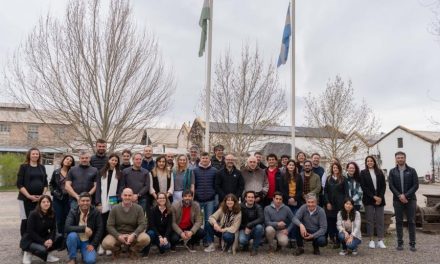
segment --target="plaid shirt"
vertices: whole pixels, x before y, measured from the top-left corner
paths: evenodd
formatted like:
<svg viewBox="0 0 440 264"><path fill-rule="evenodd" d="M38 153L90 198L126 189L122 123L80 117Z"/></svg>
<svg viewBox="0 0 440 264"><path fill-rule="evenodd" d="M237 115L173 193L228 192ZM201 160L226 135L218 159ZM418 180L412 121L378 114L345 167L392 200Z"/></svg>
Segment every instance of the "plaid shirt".
<svg viewBox="0 0 440 264"><path fill-rule="evenodd" d="M353 200L355 205L362 205L362 200L363 192L359 182L355 181L355 180L348 176L347 179L348 184L349 188L349 195Z"/></svg>

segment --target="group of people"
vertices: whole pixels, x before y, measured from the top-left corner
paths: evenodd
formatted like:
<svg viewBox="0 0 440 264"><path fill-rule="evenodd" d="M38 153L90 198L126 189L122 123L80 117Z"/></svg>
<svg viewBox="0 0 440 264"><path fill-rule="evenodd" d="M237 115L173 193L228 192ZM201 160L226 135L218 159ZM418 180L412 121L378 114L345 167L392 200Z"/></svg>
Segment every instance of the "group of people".
<svg viewBox="0 0 440 264"><path fill-rule="evenodd" d="M314 153L308 159L305 153L299 152L293 160L287 154L278 158L274 153L266 156L267 166L263 161L263 155L258 152L248 157L245 165L237 169L233 154L224 155L223 145L216 146L212 157L206 152L199 153L198 147L191 147L188 155L161 155L154 159L152 146L145 147L143 155L125 150L120 154L107 154L105 140L97 140L96 152L93 156L87 151L80 152L78 166L73 156L66 154L48 182L45 168L41 163L41 155L38 149L32 148L28 151L25 162L20 167L17 179L21 220L21 237L20 246L23 251L23 264L30 263L33 255L49 262L59 261L51 251L67 249L69 262L75 264L79 250L84 263L95 263L98 255L110 255L117 259L121 252L127 252L131 258L149 255L151 245L157 246L160 254L175 250L180 243L191 253L202 239L205 253L217 250L213 238L219 237L221 251L234 253L238 250L249 251L252 256L257 255L261 246L266 242L271 253L296 243L295 255L304 254L304 241L311 241L314 254L320 255L319 248L326 246L329 239L335 248L341 248L340 255L357 254L357 249L362 240L360 208L364 207L370 248L386 248L384 241L384 214L386 183L385 176L372 155L365 158L365 169L361 171L355 162L349 162L344 169L338 159L333 159L327 172L320 164L320 154ZM403 215L407 214L409 233L409 243L411 251L415 251L415 228L416 192L418 188L417 172L406 164L406 153L396 152L396 167L391 170L388 177L388 185L393 194L393 204L396 216L397 250L403 250ZM49 186L51 196L46 195ZM377 242L372 237L376 232Z"/></svg>

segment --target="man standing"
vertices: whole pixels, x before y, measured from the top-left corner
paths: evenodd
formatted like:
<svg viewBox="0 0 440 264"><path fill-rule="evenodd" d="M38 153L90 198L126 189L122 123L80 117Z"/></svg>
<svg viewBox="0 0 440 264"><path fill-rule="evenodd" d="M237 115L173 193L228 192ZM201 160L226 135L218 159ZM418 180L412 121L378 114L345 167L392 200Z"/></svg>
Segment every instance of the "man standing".
<svg viewBox="0 0 440 264"><path fill-rule="evenodd" d="M206 235L204 239L204 244L208 246L204 251L211 252L215 250L215 248L213 243L214 239L214 232L211 225L208 221L209 217L214 213L215 203L215 179L217 171L214 167L211 166L211 163L208 152L202 152L201 155L201 160L198 167L194 169L193 174L194 174L195 192L195 200L199 203L201 208L204 212L204 217L205 221L204 228Z"/></svg>
<svg viewBox="0 0 440 264"><path fill-rule="evenodd" d="M150 186L150 178L148 170L141 167L142 161L142 156L140 153L136 153L133 157L133 164L131 167L124 169L122 173L122 177L120 181L120 189L118 193L121 193L124 188L130 188L133 192L132 198L134 202L138 203L143 209L147 214L150 206L148 199L148 194Z"/></svg>
<svg viewBox="0 0 440 264"><path fill-rule="evenodd" d="M274 192L273 198L273 202L268 206L264 208L265 225L266 237L269 244L269 249L270 253L273 253L274 249L278 250L288 245L288 235L298 220L292 212L289 207L284 205L283 201L283 197L282 193L278 192ZM273 240L276 238L276 241Z"/></svg>
<svg viewBox="0 0 440 264"><path fill-rule="evenodd" d="M194 170L198 165L200 161L199 156L199 150L197 146L192 146L190 149L190 156L188 166L189 169Z"/></svg>
<svg viewBox="0 0 440 264"><path fill-rule="evenodd" d="M70 169L67 175L65 186L66 191L70 196L71 209L77 206L79 199L79 194L83 192L88 192L93 197L96 190L96 183L98 175L98 169L90 165L90 153L87 151L82 151L80 154L80 164Z"/></svg>
<svg viewBox="0 0 440 264"><path fill-rule="evenodd" d="M415 194L419 187L417 171L406 164L406 153L398 151L395 155L396 167L390 170L388 181L389 187L393 194L393 203L396 219L397 245L396 250L403 250L403 214L406 213L408 224L410 251L416 251L415 217L417 202L416 194Z"/></svg>
<svg viewBox="0 0 440 264"><path fill-rule="evenodd" d="M320 179L318 175L312 171L312 162L308 160L307 159L304 163L303 173L302 171L301 175L303 182L303 197L305 201L305 199L307 194L312 193L314 193L318 198L321 192L321 183Z"/></svg>
<svg viewBox="0 0 440 264"><path fill-rule="evenodd" d="M171 234L171 246L173 250L179 241L179 240L183 240L185 245L190 251L194 251L194 246L198 244L200 240L205 237L205 231L201 228L202 224L201 212L199 204L193 200L193 193L189 190L185 190L182 195L182 201L174 203L172 206L173 214L172 228L173 232Z"/></svg>
<svg viewBox="0 0 440 264"><path fill-rule="evenodd" d="M255 202L262 205L269 188L269 184L266 175L265 170L261 169L257 164L257 158L253 156L248 157L246 166L241 170L244 181L244 192L251 191L255 192Z"/></svg>
<svg viewBox="0 0 440 264"><path fill-rule="evenodd" d="M281 177L281 173L279 168L278 167L278 160L276 155L272 153L268 155L267 154L267 159L268 167L266 170L266 174L267 180L269 184L269 188L264 203L265 207L266 206L272 203L274 193L277 189L277 184L279 181Z"/></svg>
<svg viewBox="0 0 440 264"><path fill-rule="evenodd" d="M244 196L245 198L245 202L241 204L241 210L242 216L240 228L239 239L239 243L242 250L247 250L249 245L249 241L253 238L253 248L249 255L253 256L258 254L258 249L261 243L263 237L264 231L264 220L265 220L262 207L255 203L255 191L247 191Z"/></svg>
<svg viewBox="0 0 440 264"><path fill-rule="evenodd" d="M321 166L320 165L320 154L316 153L313 153L311 157L312 161L313 169L312 167L313 172L319 176L320 178L322 189L321 187L321 192L319 195L319 204L322 208L324 204L324 200L323 191L325 186L327 175L326 177L325 169Z"/></svg>
<svg viewBox="0 0 440 264"><path fill-rule="evenodd" d="M104 139L97 139L96 144L96 154L91 157L90 164L93 167L97 168L99 172L103 167L104 167L108 160L108 158L106 154L107 143L106 142Z"/></svg>
<svg viewBox="0 0 440 264"><path fill-rule="evenodd" d="M171 171L173 169L174 165L174 153L170 152L166 153L166 167Z"/></svg>
<svg viewBox="0 0 440 264"><path fill-rule="evenodd" d="M226 165L224 168L217 172L215 183L215 190L219 197L219 201L223 201L225 196L230 193L234 194L238 198L240 198L243 192L244 188L244 182L243 177L240 171L236 169L234 164L235 158L231 153L225 157L225 161Z"/></svg>
<svg viewBox="0 0 440 264"><path fill-rule="evenodd" d="M255 152L254 155L256 157L258 165L261 169L265 170L267 167L263 162L263 154L260 152Z"/></svg>
<svg viewBox="0 0 440 264"><path fill-rule="evenodd" d="M319 247L325 247L327 244L327 239L326 235L327 227L327 222L326 215L324 209L317 205L317 198L315 194L311 193L306 195L306 203L300 207L296 213L297 220L296 225L293 229L296 238L297 244L297 249L295 255L300 255L304 253L304 247L303 240L313 241L314 255L320 255Z"/></svg>
<svg viewBox="0 0 440 264"><path fill-rule="evenodd" d="M211 165L218 170L220 170L224 168L225 164L225 159L223 155L224 153L224 148L222 145L218 145L214 147L214 154L211 159Z"/></svg>
<svg viewBox="0 0 440 264"><path fill-rule="evenodd" d="M128 149L124 149L122 153L122 161L120 165L120 170L122 171L127 168L131 167L131 156L132 154L130 150Z"/></svg>
<svg viewBox="0 0 440 264"><path fill-rule="evenodd" d="M114 258L119 256L122 246L126 247L129 250L131 259L135 259L138 257L138 253L146 246L150 244L150 238L146 232L145 232L147 225L144 213L141 207L137 204L132 202L133 191L129 188L125 188L122 193L122 202L114 206L110 212L107 224L107 230L109 234L105 237L102 243L102 247L106 250L111 250Z"/></svg>
<svg viewBox="0 0 440 264"><path fill-rule="evenodd" d="M91 194L84 192L79 195L79 206L75 208L72 208L66 220L65 230L68 235L66 241L69 260L68 264L76 264L76 256L79 248L84 263L88 264L92 264L96 262L96 249L99 244L104 231L105 226L103 226L100 212L91 206Z"/></svg>
<svg viewBox="0 0 440 264"><path fill-rule="evenodd" d="M150 172L151 172L155 165L155 161L153 159L153 150L152 146L149 145L144 148L144 157L142 161L142 167Z"/></svg>

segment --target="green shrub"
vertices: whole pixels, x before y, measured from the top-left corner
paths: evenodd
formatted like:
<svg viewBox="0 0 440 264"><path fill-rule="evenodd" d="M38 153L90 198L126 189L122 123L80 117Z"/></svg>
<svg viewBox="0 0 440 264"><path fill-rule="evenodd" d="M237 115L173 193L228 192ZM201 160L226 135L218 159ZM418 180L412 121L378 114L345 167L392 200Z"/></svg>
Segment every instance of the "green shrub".
<svg viewBox="0 0 440 264"><path fill-rule="evenodd" d="M8 154L0 154L0 179L1 185L6 186L14 186L16 183L17 174L20 164L22 164L25 158L26 157L22 154L6 153Z"/></svg>

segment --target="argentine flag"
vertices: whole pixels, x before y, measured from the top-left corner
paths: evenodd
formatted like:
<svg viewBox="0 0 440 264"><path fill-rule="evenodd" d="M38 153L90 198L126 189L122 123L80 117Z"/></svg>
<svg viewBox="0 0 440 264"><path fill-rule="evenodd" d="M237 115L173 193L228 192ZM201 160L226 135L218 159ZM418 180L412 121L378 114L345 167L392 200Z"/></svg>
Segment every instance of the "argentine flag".
<svg viewBox="0 0 440 264"><path fill-rule="evenodd" d="M288 57L290 38L292 33L291 30L290 8L290 2L289 4L286 17L285 24L283 32L281 48L280 53L278 58L277 67L281 65L286 63Z"/></svg>

